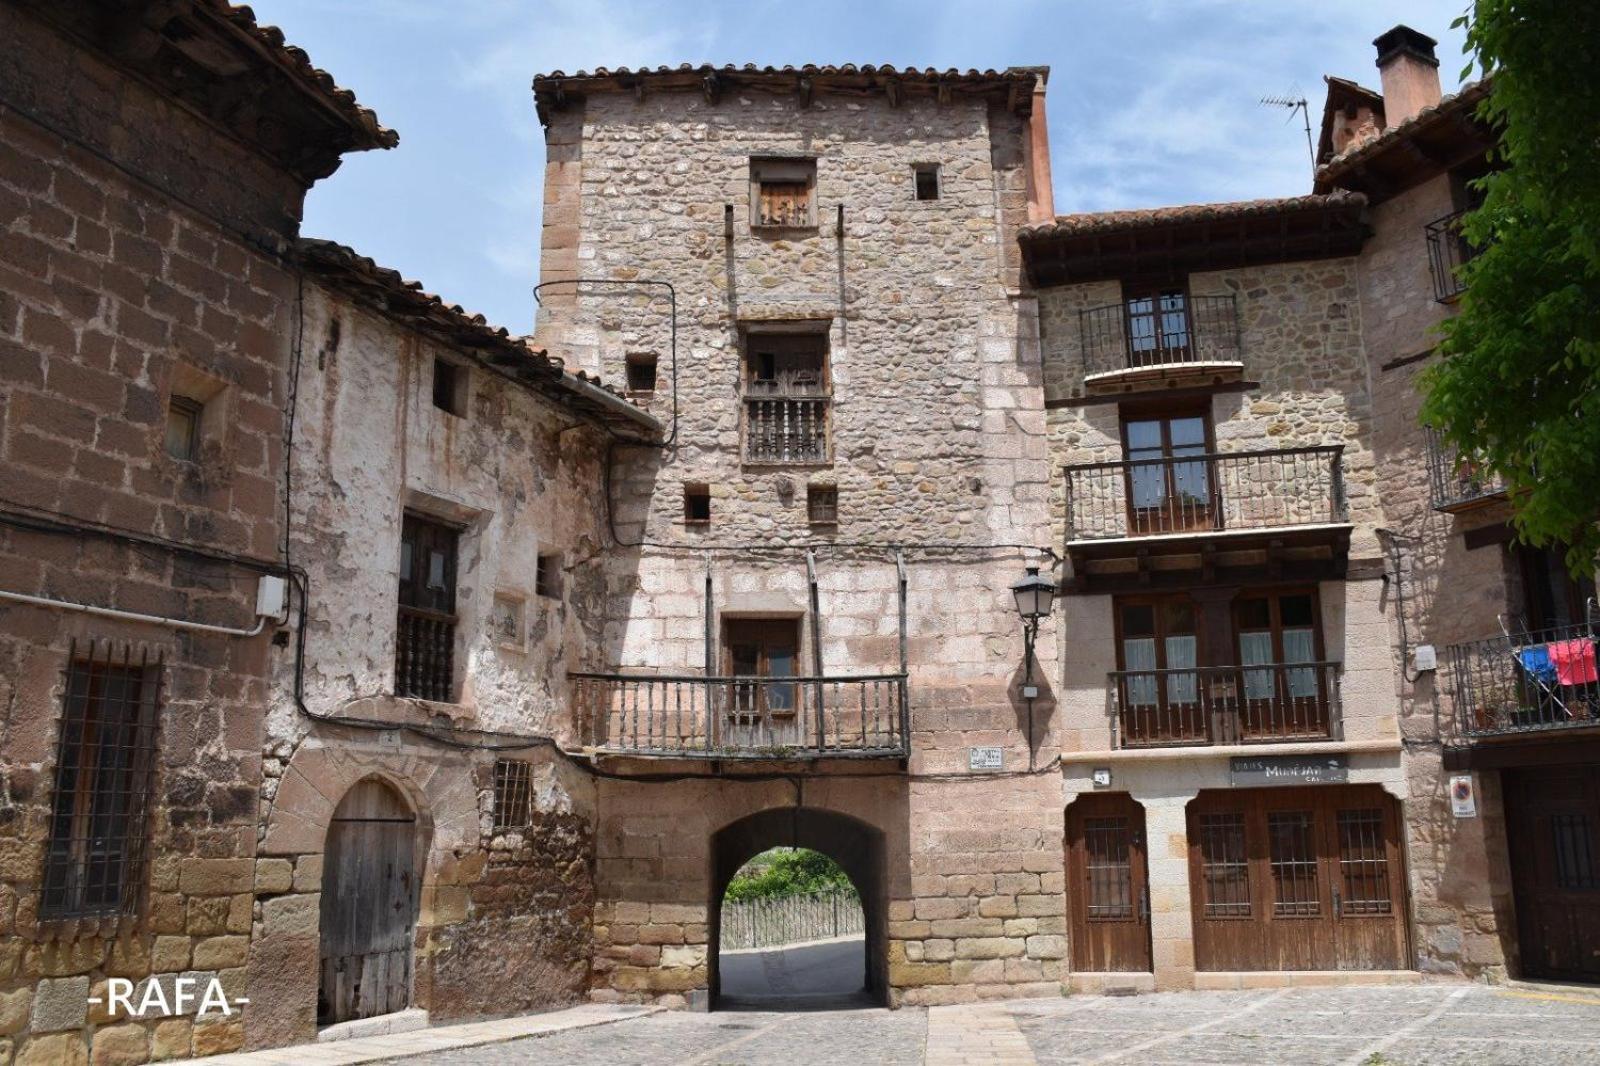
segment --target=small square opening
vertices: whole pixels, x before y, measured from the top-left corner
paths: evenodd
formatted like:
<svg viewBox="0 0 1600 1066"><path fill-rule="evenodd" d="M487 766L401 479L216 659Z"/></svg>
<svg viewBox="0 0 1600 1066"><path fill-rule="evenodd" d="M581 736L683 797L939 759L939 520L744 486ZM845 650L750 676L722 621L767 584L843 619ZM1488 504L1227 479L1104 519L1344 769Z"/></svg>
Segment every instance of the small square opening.
<svg viewBox="0 0 1600 1066"><path fill-rule="evenodd" d="M708 524L711 519L711 501L710 486L706 484L687 484L684 488L684 516L687 523Z"/></svg>
<svg viewBox="0 0 1600 1066"><path fill-rule="evenodd" d="M830 485L812 484L807 486L807 510L809 523L814 526L836 526L838 521L838 491L836 486Z"/></svg>
<svg viewBox="0 0 1600 1066"><path fill-rule="evenodd" d="M938 164L919 164L914 167L915 197L918 201L926 201L937 200L940 195L939 168Z"/></svg>
<svg viewBox="0 0 1600 1066"><path fill-rule="evenodd" d="M632 393L651 394L657 389L657 355L651 351L643 353L631 353L627 356L626 369L627 390Z"/></svg>
<svg viewBox="0 0 1600 1066"><path fill-rule="evenodd" d="M535 590L537 595L544 598L559 599L561 595L561 555L554 553L540 554L537 560Z"/></svg>
<svg viewBox="0 0 1600 1066"><path fill-rule="evenodd" d="M815 204L816 160L809 158L751 158L751 225L758 229L813 228L817 225Z"/></svg>
<svg viewBox="0 0 1600 1066"><path fill-rule="evenodd" d="M175 394L170 399L166 422L165 447L169 456L180 461L195 462L199 457L200 432L203 406L198 400Z"/></svg>
<svg viewBox="0 0 1600 1066"><path fill-rule="evenodd" d="M468 372L466 368L436 356L433 365L432 399L435 407L455 416L464 417L466 413Z"/></svg>

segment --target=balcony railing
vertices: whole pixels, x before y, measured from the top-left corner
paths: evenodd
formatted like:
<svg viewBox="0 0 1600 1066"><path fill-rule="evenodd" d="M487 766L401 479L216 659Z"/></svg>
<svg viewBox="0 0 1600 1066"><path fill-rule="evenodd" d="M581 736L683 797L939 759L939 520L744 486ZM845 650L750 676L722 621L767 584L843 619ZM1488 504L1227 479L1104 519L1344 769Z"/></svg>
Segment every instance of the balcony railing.
<svg viewBox="0 0 1600 1066"><path fill-rule="evenodd" d="M586 746L628 754L722 758L902 757L908 754L909 705L906 674L783 678L639 675L615 673L570 673L576 717Z"/></svg>
<svg viewBox="0 0 1600 1066"><path fill-rule="evenodd" d="M1339 663L1328 662L1112 672L1109 676L1114 746L1124 748L1263 743L1336 739L1340 737Z"/></svg>
<svg viewBox="0 0 1600 1066"><path fill-rule="evenodd" d="M744 459L746 463L769 465L801 465L827 463L829 456L828 422L831 400L825 394L775 396L747 395L745 399Z"/></svg>
<svg viewBox="0 0 1600 1066"><path fill-rule="evenodd" d="M1090 540L1337 523L1347 521L1342 471L1342 445L1295 449L1224 453L1073 465L1066 468L1066 514L1070 540Z"/></svg>
<svg viewBox="0 0 1600 1066"><path fill-rule="evenodd" d="M399 606L398 613L395 692L398 696L445 702L453 699L454 679L455 616L415 607Z"/></svg>
<svg viewBox="0 0 1600 1066"><path fill-rule="evenodd" d="M1470 738L1600 725L1600 683L1596 676L1596 627L1586 623L1515 637L1506 636L1451 646L1446 650L1453 684L1454 712L1459 733Z"/></svg>
<svg viewBox="0 0 1600 1066"><path fill-rule="evenodd" d="M1080 311L1080 329L1085 375L1174 364L1205 362L1237 362L1242 360L1238 313L1235 297L1229 296L1191 296L1175 302L1166 297L1159 308L1152 299L1149 311L1131 312L1125 302Z"/></svg>
<svg viewBox="0 0 1600 1066"><path fill-rule="evenodd" d="M1425 225L1425 233L1436 300L1442 302L1453 300L1465 290L1465 284L1460 275L1460 267L1473 258L1477 252L1461 233L1461 224L1468 212L1461 209Z"/></svg>
<svg viewBox="0 0 1600 1066"><path fill-rule="evenodd" d="M1433 427L1424 427L1433 506L1436 510L1449 511L1504 494L1504 487L1500 480L1479 464L1462 456L1445 442Z"/></svg>

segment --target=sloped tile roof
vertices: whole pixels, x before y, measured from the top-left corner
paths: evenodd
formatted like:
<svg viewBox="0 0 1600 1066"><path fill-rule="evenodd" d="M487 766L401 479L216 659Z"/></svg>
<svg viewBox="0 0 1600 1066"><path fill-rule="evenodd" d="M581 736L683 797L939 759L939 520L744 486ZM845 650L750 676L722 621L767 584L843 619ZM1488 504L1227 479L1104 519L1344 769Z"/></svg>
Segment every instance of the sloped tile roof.
<svg viewBox="0 0 1600 1066"><path fill-rule="evenodd" d="M1367 200L1361 194L1341 191L1295 197L1161 207L1146 209L1060 215L1053 220L1023 227L1018 236L1025 241L1053 237L1066 237L1127 231L1173 225L1230 220L1336 208L1361 208Z"/></svg>
<svg viewBox="0 0 1600 1066"><path fill-rule="evenodd" d="M1353 146L1317 168L1316 177L1318 189L1331 186L1343 175L1426 131L1463 118L1470 118L1480 102L1488 96L1492 83L1491 77L1464 85L1453 94L1442 97L1438 104L1421 109L1416 115L1386 130L1377 136Z"/></svg>

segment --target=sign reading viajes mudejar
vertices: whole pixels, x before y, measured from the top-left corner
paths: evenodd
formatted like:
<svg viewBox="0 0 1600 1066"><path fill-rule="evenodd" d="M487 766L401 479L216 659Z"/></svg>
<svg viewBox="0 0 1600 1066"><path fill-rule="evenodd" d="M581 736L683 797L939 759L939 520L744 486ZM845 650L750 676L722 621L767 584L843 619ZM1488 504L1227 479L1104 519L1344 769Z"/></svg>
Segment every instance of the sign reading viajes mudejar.
<svg viewBox="0 0 1600 1066"><path fill-rule="evenodd" d="M1230 781L1233 786L1264 786L1347 783L1348 779L1347 757L1341 755L1321 756L1283 756L1233 757L1230 762Z"/></svg>

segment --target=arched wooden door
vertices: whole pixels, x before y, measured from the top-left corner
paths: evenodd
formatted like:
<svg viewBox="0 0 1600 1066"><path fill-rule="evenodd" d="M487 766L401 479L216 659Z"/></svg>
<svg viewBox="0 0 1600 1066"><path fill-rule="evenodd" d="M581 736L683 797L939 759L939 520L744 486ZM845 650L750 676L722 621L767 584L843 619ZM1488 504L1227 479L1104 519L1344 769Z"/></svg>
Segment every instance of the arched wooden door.
<svg viewBox="0 0 1600 1066"><path fill-rule="evenodd" d="M1067 865L1073 970L1081 972L1149 972L1152 968L1144 809L1125 793L1088 793L1075 800L1067 810Z"/></svg>
<svg viewBox="0 0 1600 1066"><path fill-rule="evenodd" d="M389 784L368 778L354 785L339 803L328 830L321 899L319 1023L324 1025L400 1011L410 1005L412 952L417 912L416 817L404 800Z"/></svg>

